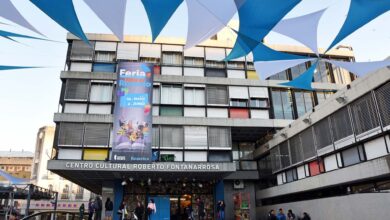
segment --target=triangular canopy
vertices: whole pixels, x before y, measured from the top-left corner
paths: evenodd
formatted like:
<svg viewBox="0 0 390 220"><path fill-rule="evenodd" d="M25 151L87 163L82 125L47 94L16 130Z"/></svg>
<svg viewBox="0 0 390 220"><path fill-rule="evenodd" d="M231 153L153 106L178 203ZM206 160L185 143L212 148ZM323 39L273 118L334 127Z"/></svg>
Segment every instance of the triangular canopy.
<svg viewBox="0 0 390 220"><path fill-rule="evenodd" d="M304 59L284 60L263 61L258 61L254 63L254 64L256 71L261 79L264 80L273 75L292 67L306 62L315 60L315 58L307 58L309 59Z"/></svg>
<svg viewBox="0 0 390 220"><path fill-rule="evenodd" d="M25 184L29 183L29 179L26 179L15 177L4 171L0 169L0 176L5 178L10 184Z"/></svg>
<svg viewBox="0 0 390 220"><path fill-rule="evenodd" d="M317 60L307 71L303 73L299 76L293 80L288 82L282 83L279 84L282 85L298 89L309 90L313 90L312 86L311 86L314 74L315 73L318 62Z"/></svg>
<svg viewBox="0 0 390 220"><path fill-rule="evenodd" d="M347 62L331 60L324 60L334 65L345 69L349 71L354 74L358 75L360 77L379 69L388 66L390 66L390 60L379 61L369 62Z"/></svg>

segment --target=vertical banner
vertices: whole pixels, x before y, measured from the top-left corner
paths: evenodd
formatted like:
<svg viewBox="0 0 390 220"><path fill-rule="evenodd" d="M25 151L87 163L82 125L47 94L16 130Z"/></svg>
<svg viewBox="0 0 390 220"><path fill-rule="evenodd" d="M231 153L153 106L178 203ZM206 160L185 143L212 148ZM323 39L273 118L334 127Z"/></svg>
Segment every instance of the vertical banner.
<svg viewBox="0 0 390 220"><path fill-rule="evenodd" d="M118 65L116 96L116 100L114 114L114 122L113 135L114 141L112 151L112 162L147 163L151 163L152 153L152 111L151 111L153 91L153 75L154 64L141 63L121 62Z"/></svg>

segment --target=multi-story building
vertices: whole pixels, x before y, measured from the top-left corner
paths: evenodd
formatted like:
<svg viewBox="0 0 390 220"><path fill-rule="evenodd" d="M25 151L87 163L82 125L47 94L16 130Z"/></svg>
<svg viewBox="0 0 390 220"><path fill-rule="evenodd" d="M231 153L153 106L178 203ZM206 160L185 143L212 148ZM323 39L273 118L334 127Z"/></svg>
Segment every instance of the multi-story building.
<svg viewBox="0 0 390 220"><path fill-rule="evenodd" d="M37 134L36 145L33 163L33 171L31 174L31 183L40 187L48 189L52 191L58 192L58 210L64 209L68 210L71 209L78 210L80 203L87 203L90 197L90 192L82 187L52 172L47 169L47 164L50 159L52 154L55 130L55 126L45 126L40 128ZM31 205L32 210L52 209L52 206L49 201L33 201Z"/></svg>
<svg viewBox="0 0 390 220"><path fill-rule="evenodd" d="M311 64L305 63L282 72L266 81L259 80L254 68L252 55L227 62L222 61L230 51L234 42L234 37L220 34L196 47L184 50L184 40L173 38L159 38L156 43L151 43L150 37L127 36L124 42L118 42L114 36L101 34L87 34L92 47L84 43L72 35L68 35L69 46L65 71L61 72L62 87L60 99L60 111L53 116L57 127L54 140L53 158L48 164L48 169L95 193L102 195L104 200L108 197L114 198L114 206L116 210L123 198L132 209L139 202L145 203L149 197L159 198L157 205L160 219L165 219L175 215L180 219L185 207L192 206L197 216L197 198L204 201L208 219L214 219L216 202L224 199L226 203L226 219L232 219L241 215L243 219L256 219L256 204L255 195L260 183L267 186L276 184L276 178L259 181L265 175L258 170L262 165L252 153L269 140L276 131L288 126L297 118L308 112L312 112L315 106L324 102L330 95L355 79L349 72L321 61L314 78L315 92L290 89L278 84L295 78L306 70ZM117 64L122 61L154 63L153 107L153 140L152 144L154 160L152 164L124 164L111 162L112 134ZM341 60L354 60L351 49L341 47L330 52L326 57ZM302 47L275 45L270 45L273 49L296 54L311 54L309 50Z"/></svg>
<svg viewBox="0 0 390 220"><path fill-rule="evenodd" d="M386 207L390 199L390 155L390 138L389 134L390 122L390 68L388 67L356 80L320 105L315 107L315 111L307 113L287 127L278 132L274 138L254 151L254 157L258 159L260 174L265 175L259 182L259 186L256 193L258 219L265 219L269 210L282 208L286 210L291 209L301 216L303 212L310 213L312 219L357 219L388 218L390 212ZM269 178L277 181L273 185L267 184Z"/></svg>
<svg viewBox="0 0 390 220"><path fill-rule="evenodd" d="M0 169L11 175L15 177L26 179L29 179L31 175L31 170L33 158L34 154L32 152L21 150L23 151L14 151L10 150L8 151L0 151ZM5 181L5 178L4 178L0 176L0 181Z"/></svg>

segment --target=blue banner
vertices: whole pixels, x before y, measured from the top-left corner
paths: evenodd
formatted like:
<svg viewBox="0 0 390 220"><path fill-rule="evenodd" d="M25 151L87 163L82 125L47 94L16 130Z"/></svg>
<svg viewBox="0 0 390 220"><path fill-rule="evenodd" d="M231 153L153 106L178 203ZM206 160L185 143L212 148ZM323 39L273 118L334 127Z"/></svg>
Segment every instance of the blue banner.
<svg viewBox="0 0 390 220"><path fill-rule="evenodd" d="M114 114L114 124L113 133L114 141L112 151L112 162L147 163L152 162L152 113L153 75L154 64L141 63L121 62L118 65L117 77L116 100Z"/></svg>

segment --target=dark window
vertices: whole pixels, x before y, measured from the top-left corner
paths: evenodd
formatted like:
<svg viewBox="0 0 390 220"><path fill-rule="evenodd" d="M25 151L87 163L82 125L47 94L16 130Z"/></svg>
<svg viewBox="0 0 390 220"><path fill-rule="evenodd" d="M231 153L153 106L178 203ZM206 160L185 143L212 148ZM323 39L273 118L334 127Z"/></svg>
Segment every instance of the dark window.
<svg viewBox="0 0 390 220"><path fill-rule="evenodd" d="M253 108L268 108L269 106L269 104L268 99L250 99L249 104L250 107Z"/></svg>
<svg viewBox="0 0 390 220"><path fill-rule="evenodd" d="M63 97L67 100L86 100L88 99L89 85L89 81L87 80L82 80L68 79L66 82L66 86L65 97Z"/></svg>
<svg viewBox="0 0 390 220"><path fill-rule="evenodd" d="M307 129L300 133L300 135L303 151L304 160L312 157L316 155L316 152L314 144L314 141L312 129L311 127Z"/></svg>
<svg viewBox="0 0 390 220"><path fill-rule="evenodd" d="M183 128L178 126L162 126L161 129L161 134L160 139L161 147L168 148L183 148L184 143L183 136Z"/></svg>
<svg viewBox="0 0 390 220"><path fill-rule="evenodd" d="M354 126L356 134L361 134L365 132L375 128L379 126L379 120L378 115L375 108L373 96L370 92L351 104L351 108L352 116L354 120Z"/></svg>
<svg viewBox="0 0 390 220"><path fill-rule="evenodd" d="M285 168L291 165L289 150L288 142L286 141L284 142L279 145L281 161L282 168Z"/></svg>
<svg viewBox="0 0 390 220"><path fill-rule="evenodd" d="M378 105L379 111L382 121L384 127L390 125L390 82L387 83L376 90L375 93Z"/></svg>
<svg viewBox="0 0 390 220"><path fill-rule="evenodd" d="M230 102L230 106L237 107L247 107L247 100L243 99L242 100L238 99L231 99Z"/></svg>
<svg viewBox="0 0 390 220"><path fill-rule="evenodd" d="M84 141L84 145L92 147L97 146L107 146L109 141L110 124L86 124L85 128Z"/></svg>
<svg viewBox="0 0 390 220"><path fill-rule="evenodd" d="M303 153L302 149L301 142L299 135L297 135L289 139L289 143L291 155L291 164L295 164L302 161L303 159Z"/></svg>
<svg viewBox="0 0 390 220"><path fill-rule="evenodd" d="M228 103L227 87L225 86L208 86L207 89L207 104L208 104L227 105Z"/></svg>
<svg viewBox="0 0 390 220"><path fill-rule="evenodd" d="M116 72L116 64L106 63L94 63L93 66L93 72L103 72L112 73Z"/></svg>
<svg viewBox="0 0 390 220"><path fill-rule="evenodd" d="M227 67L231 69L244 69L245 67L245 63L242 61L230 61L227 63Z"/></svg>
<svg viewBox="0 0 390 220"><path fill-rule="evenodd" d="M231 146L231 139L230 130L229 128L217 127L209 127L208 130L208 137L209 147L212 148L230 148Z"/></svg>
<svg viewBox="0 0 390 220"><path fill-rule="evenodd" d="M280 157L279 146L275 147L270 150L271 159L272 163L272 170L273 172L277 171L281 169L281 161Z"/></svg>
<svg viewBox="0 0 390 220"><path fill-rule="evenodd" d="M224 69L214 69L206 68L205 72L205 76L208 77L216 77L225 78L227 77L226 72L226 70Z"/></svg>
<svg viewBox="0 0 390 220"><path fill-rule="evenodd" d="M74 40L72 43L71 55L70 59L73 60L83 60L92 61L94 52L94 50L93 50L95 42L91 41L90 42L91 45L89 45L82 41Z"/></svg>
<svg viewBox="0 0 390 220"><path fill-rule="evenodd" d="M81 123L61 123L60 126L58 141L58 144L64 146L81 146L82 144L82 140L84 128L84 125Z"/></svg>
<svg viewBox="0 0 390 220"><path fill-rule="evenodd" d="M362 162L360 161L364 161L364 157L361 157L364 155L362 147L358 146L360 147L353 147L348 149L341 152L342 157L344 166L348 166L356 164ZM361 152L361 153L359 152L360 150Z"/></svg>
<svg viewBox="0 0 390 220"><path fill-rule="evenodd" d="M153 126L152 129L153 133L152 142L152 146L155 147L159 147L160 140L159 139L159 127L157 126Z"/></svg>
<svg viewBox="0 0 390 220"><path fill-rule="evenodd" d="M221 61L206 60L206 67L213 68L221 69L225 68L225 62Z"/></svg>
<svg viewBox="0 0 390 220"><path fill-rule="evenodd" d="M328 118L326 118L317 123L313 126L316 139L316 148L319 149L326 147L332 144L331 132Z"/></svg>
<svg viewBox="0 0 390 220"><path fill-rule="evenodd" d="M231 152L229 151L209 151L209 155L208 153L209 158L209 162L230 162L231 160Z"/></svg>
<svg viewBox="0 0 390 220"><path fill-rule="evenodd" d="M165 106L160 106L160 116L183 116L183 108L181 107Z"/></svg>
<svg viewBox="0 0 390 220"><path fill-rule="evenodd" d="M294 181L298 179L297 174L297 170L295 169L290 169L292 170L287 170L286 173L286 182L288 183Z"/></svg>
<svg viewBox="0 0 390 220"><path fill-rule="evenodd" d="M336 141L349 136L353 134L352 126L347 107L344 107L330 116L331 117L331 121L334 140Z"/></svg>

